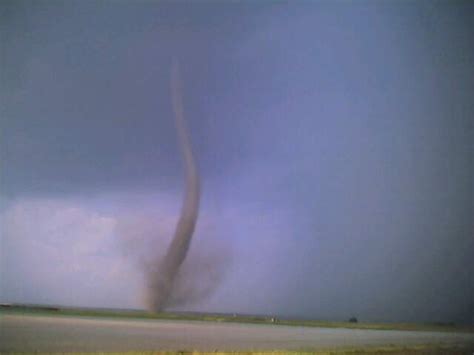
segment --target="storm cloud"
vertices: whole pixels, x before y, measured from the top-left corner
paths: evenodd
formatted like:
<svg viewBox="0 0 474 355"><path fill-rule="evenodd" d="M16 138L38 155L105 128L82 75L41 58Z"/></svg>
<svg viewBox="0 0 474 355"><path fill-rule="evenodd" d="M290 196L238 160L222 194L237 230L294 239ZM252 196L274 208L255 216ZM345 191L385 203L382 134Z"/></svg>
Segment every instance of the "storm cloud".
<svg viewBox="0 0 474 355"><path fill-rule="evenodd" d="M0 164L0 211L2 215L0 301L5 302L35 302L107 306L107 295L114 295L109 307L144 307L143 267L134 255L142 248L127 237L149 243L145 231L155 229L160 236L157 248L164 255L179 215L185 181L175 131L169 84L171 53L179 59L189 129L203 182L200 216L188 257L195 260L209 279L192 285L185 280L199 280L185 260L179 289L196 288L196 300L188 303L176 295L174 309L268 314L342 320L356 315L360 320L474 322L474 294L472 170L474 95L473 3L458 1L377 2L212 2L191 3L106 1L2 1L1 8ZM78 212L74 218L62 212L71 208ZM73 268L70 257L88 270ZM136 233L125 237L132 224L137 226ZM116 270L122 279L102 270ZM68 291L76 284L74 298Z"/></svg>

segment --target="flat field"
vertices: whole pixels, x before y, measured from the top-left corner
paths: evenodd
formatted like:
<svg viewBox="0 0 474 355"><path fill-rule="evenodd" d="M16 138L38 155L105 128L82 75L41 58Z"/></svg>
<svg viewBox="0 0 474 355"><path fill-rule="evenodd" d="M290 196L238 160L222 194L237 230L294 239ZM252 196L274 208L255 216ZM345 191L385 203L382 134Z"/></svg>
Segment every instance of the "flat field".
<svg viewBox="0 0 474 355"><path fill-rule="evenodd" d="M262 317L248 317L166 313L153 315L142 312L120 312L72 309L15 308L0 311L0 352L59 352L63 353L90 352L129 352L164 351L176 352L183 351L211 352L222 351L251 353L265 351L272 353L322 353L351 354L355 353L386 354L440 354L447 353L471 354L474 349L474 333L471 329L445 325L410 325L345 323L287 320L283 321Z"/></svg>

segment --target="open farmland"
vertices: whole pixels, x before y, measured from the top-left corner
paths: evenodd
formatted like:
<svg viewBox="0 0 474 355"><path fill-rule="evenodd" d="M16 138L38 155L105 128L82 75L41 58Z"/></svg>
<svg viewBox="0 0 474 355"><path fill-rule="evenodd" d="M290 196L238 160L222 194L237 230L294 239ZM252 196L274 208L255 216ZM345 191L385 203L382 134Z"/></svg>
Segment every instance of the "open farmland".
<svg viewBox="0 0 474 355"><path fill-rule="evenodd" d="M0 352L68 352L101 351L164 351L193 350L204 351L309 350L313 351L325 349L358 348L393 346L398 347L432 344L446 346L474 347L474 333L469 331L457 332L455 328L448 332L424 330L391 330L357 329L292 325L286 325L262 322L252 323L212 321L146 318L130 317L120 317L121 313L110 313L113 317L85 315L86 311L79 315L67 315L50 310L22 311L2 311L0 325Z"/></svg>

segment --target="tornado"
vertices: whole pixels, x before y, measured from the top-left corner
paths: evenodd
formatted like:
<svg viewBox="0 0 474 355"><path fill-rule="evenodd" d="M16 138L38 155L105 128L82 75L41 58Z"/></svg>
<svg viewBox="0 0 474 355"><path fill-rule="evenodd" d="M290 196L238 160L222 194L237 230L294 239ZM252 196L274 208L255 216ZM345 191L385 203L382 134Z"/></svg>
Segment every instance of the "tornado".
<svg viewBox="0 0 474 355"><path fill-rule="evenodd" d="M185 176L185 191L181 211L172 240L163 259L155 261L148 273L148 307L150 311L155 312L161 311L166 307L173 288L173 284L180 267L185 259L191 242L198 216L200 195L200 181L196 162L193 153L189 134L184 117L184 111L181 92L181 84L179 74L179 66L176 60L172 62L170 84L173 111L179 146L184 164Z"/></svg>

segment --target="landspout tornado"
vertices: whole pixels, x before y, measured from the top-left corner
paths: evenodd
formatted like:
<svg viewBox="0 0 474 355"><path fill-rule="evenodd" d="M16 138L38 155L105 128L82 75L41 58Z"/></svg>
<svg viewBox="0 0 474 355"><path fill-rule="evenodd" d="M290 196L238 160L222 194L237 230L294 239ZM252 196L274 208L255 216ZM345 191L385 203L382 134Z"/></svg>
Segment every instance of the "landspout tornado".
<svg viewBox="0 0 474 355"><path fill-rule="evenodd" d="M163 259L156 260L148 275L149 310L154 312L162 310L166 306L172 290L174 281L181 265L185 258L188 251L197 220L199 208L200 190L199 176L196 162L194 158L189 135L184 118L184 112L181 94L181 87L178 62L174 61L171 68L170 88L171 88L172 103L179 145L184 162L185 174L185 193L180 216L175 231L173 238Z"/></svg>

